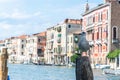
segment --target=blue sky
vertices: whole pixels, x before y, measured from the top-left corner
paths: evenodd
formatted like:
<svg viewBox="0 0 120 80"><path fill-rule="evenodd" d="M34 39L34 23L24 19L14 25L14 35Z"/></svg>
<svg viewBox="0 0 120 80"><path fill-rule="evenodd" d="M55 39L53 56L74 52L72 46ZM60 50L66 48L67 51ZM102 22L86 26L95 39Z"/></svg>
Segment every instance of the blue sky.
<svg viewBox="0 0 120 80"><path fill-rule="evenodd" d="M81 17L81 15L84 11L85 6L86 2L86 0L0 0L0 35L0 39L3 39L8 38L14 36L18 36L24 34L32 34L44 31L47 29L45 28L52 27L54 25L55 25L60 22L64 21L64 19L69 18L76 19L80 19ZM92 8L98 5L99 4L103 3L104 0L88 0L90 7Z"/></svg>

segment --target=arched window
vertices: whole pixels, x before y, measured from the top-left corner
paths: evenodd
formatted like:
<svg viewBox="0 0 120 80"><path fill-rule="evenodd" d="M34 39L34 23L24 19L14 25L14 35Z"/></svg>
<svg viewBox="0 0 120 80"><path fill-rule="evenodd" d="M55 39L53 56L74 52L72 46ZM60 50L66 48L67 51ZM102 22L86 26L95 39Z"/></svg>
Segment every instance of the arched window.
<svg viewBox="0 0 120 80"><path fill-rule="evenodd" d="M117 39L117 28L115 26L113 29L113 39Z"/></svg>

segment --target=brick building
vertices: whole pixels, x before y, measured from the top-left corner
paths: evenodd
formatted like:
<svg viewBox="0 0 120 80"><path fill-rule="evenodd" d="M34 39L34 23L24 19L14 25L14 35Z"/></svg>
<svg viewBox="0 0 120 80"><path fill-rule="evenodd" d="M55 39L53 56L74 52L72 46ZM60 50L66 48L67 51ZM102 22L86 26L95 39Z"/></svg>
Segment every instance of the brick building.
<svg viewBox="0 0 120 80"><path fill-rule="evenodd" d="M90 54L91 60L93 64L98 64L98 63L102 64L106 64L107 62L107 60L106 55L111 51L117 48L118 48L120 39L119 30L120 32L120 21L119 23L120 19L119 17L120 15L120 1L116 0L104 0L105 3L103 4L101 4L94 8L89 10L88 6L89 7L88 3L87 2L86 8L87 8L84 14L83 15L83 29L87 34L87 39L88 39L91 46L89 53L90 51ZM120 57L117 61L117 65L118 63L120 66ZM114 44L117 43L118 45Z"/></svg>

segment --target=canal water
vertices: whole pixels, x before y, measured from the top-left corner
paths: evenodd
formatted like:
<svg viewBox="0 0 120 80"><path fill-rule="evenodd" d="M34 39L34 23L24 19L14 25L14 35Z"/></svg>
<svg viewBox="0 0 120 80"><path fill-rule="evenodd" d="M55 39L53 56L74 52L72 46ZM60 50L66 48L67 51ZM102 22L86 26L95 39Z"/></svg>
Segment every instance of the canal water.
<svg viewBox="0 0 120 80"><path fill-rule="evenodd" d="M50 66L30 65L14 64L8 64L9 71L8 73L10 77L10 80L75 80L75 68L73 67L68 67L54 66ZM119 76L109 75L104 75L103 76L102 71L98 70L94 70L94 80L120 80L120 77Z"/></svg>

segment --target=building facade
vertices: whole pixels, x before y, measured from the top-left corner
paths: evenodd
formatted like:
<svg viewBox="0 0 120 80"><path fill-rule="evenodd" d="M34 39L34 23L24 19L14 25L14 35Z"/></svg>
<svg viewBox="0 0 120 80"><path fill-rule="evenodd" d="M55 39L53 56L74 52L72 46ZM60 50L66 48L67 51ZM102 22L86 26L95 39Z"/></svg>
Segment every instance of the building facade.
<svg viewBox="0 0 120 80"><path fill-rule="evenodd" d="M8 50L9 58L10 59L8 59L10 63L23 63L25 59L25 54L26 56L25 51L26 41L27 35L23 35L16 37L12 37L8 39L5 40L5 44L8 49L6 50Z"/></svg>
<svg viewBox="0 0 120 80"><path fill-rule="evenodd" d="M43 62L44 56L44 52L46 44L46 32L42 32L40 33L34 34L30 36L26 39L27 43L26 44L26 51L25 51L27 55L26 54L27 60L27 62L30 63L37 63L37 64L41 62Z"/></svg>
<svg viewBox="0 0 120 80"><path fill-rule="evenodd" d="M6 47L9 49L7 49L8 53L8 62L11 63L17 63L17 48L18 50L17 45L17 38L16 37L12 37L10 38L5 40Z"/></svg>
<svg viewBox="0 0 120 80"><path fill-rule="evenodd" d="M8 39L7 38L4 42L4 44L7 48L8 53L9 55L9 59L8 59L10 63L37 63L37 64L41 62L42 63L44 63L44 54L46 43L46 32L40 32L42 33L37 33L30 36L31 35L23 35L16 37L12 37ZM3 44L2 42L1 45Z"/></svg>
<svg viewBox="0 0 120 80"><path fill-rule="evenodd" d="M87 38L89 41L91 47L89 52L91 55L90 54L92 64L107 64L107 57L106 57L109 52L116 49L120 45L113 44L115 43L119 44L120 43L116 42L120 40L119 30L120 32L120 22L119 24L120 18L118 17L120 13L119 8L120 10L120 1L116 0L105 0L105 3L103 4L101 4L94 8L90 10L87 10L83 15L83 29L87 34Z"/></svg>
<svg viewBox="0 0 120 80"><path fill-rule="evenodd" d="M70 58L69 58L73 49L73 48L74 47L67 43L71 40L72 43L73 41L73 36L74 32L79 33L80 33L81 29L82 20L68 19L66 19L63 23L59 24L47 29L47 36L46 51L45 55L46 63L49 64L57 64L55 65L62 64L60 65L68 64ZM69 54L69 50L71 51Z"/></svg>

